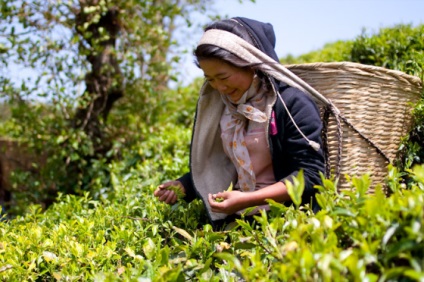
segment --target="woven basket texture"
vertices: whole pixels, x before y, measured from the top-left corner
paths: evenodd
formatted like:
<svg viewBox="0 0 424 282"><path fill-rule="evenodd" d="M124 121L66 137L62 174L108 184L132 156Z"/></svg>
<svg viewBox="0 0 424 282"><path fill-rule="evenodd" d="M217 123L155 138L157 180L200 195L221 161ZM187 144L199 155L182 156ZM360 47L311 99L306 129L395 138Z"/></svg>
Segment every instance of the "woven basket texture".
<svg viewBox="0 0 424 282"><path fill-rule="evenodd" d="M369 173L372 183L368 192L373 193L376 185L381 183L385 187L384 182L387 175L387 165L396 158L402 137L406 136L410 127L412 119L411 111L422 95L422 81L417 77L400 72L378 67L348 62L339 63L319 63L290 65L286 66L289 70L306 82L334 104L344 118L364 136L359 135L354 129L345 122L341 121L342 137L340 142L337 136L337 123L333 114L329 116L327 130L327 143L330 171L333 176L337 170L338 150L341 144L340 175L338 189L351 189L350 184L346 177L357 177ZM382 155L371 143L377 146L383 153ZM321 106L321 113L325 112Z"/></svg>

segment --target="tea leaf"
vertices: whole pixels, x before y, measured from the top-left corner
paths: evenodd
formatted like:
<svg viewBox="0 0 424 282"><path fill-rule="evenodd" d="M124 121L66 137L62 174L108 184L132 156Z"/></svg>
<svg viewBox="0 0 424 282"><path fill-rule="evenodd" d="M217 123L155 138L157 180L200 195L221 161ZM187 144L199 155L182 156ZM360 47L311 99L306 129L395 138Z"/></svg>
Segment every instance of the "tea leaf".
<svg viewBox="0 0 424 282"><path fill-rule="evenodd" d="M296 177L292 175L292 182L286 179L285 182L286 187L289 195L296 207L299 207L302 201L302 197L305 186L304 181L303 170L300 170Z"/></svg>
<svg viewBox="0 0 424 282"><path fill-rule="evenodd" d="M0 273L12 268L13 266L9 264L7 264L0 267Z"/></svg>
<svg viewBox="0 0 424 282"><path fill-rule="evenodd" d="M218 197L214 199L216 203L217 202L223 202L224 200L224 198L220 197ZM229 192L233 190L233 184L232 181L226 191Z"/></svg>
<svg viewBox="0 0 424 282"><path fill-rule="evenodd" d="M382 241L382 245L385 246L386 246L391 237L394 235L399 226L399 224L395 224L388 229L383 237Z"/></svg>
<svg viewBox="0 0 424 282"><path fill-rule="evenodd" d="M186 195L182 192L181 187L177 186L172 186L174 185L166 187L167 190L169 190L173 191L176 195L178 200L180 200L184 198L185 196Z"/></svg>
<svg viewBox="0 0 424 282"><path fill-rule="evenodd" d="M186 231L180 228L173 226L172 227L174 230L185 238L189 240L190 242L193 241L193 237Z"/></svg>

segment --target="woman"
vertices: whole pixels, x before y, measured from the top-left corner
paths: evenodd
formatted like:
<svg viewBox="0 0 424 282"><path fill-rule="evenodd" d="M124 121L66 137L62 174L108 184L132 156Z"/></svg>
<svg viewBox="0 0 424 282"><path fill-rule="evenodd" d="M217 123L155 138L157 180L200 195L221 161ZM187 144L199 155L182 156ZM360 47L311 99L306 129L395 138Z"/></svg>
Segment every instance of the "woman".
<svg viewBox="0 0 424 282"><path fill-rule="evenodd" d="M270 199L290 205L291 200L284 183L303 170L305 181L305 188L302 199L302 204L310 204L316 210L315 191L313 186L320 183L319 173L324 171L324 160L321 145L321 120L316 105L295 81L284 74L287 70L282 67L275 52L275 36L272 25L245 18L239 17L220 21L208 26L194 53L198 66L203 70L206 80L201 90L197 108L190 154L190 172L177 180L161 184L154 193L159 200L172 205L177 199L176 194L170 187L177 186L184 192L187 202L199 197L203 201L212 224L220 222L230 215L239 214L246 208L256 206L261 209L267 209L266 199ZM233 191L225 191L231 183L235 183Z"/></svg>

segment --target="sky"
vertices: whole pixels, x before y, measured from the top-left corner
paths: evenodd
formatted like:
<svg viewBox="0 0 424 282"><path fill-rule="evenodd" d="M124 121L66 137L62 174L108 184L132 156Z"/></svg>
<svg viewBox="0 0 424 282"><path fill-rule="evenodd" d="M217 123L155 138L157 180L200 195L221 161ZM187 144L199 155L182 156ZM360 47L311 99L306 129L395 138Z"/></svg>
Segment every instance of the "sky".
<svg viewBox="0 0 424 282"><path fill-rule="evenodd" d="M277 39L276 50L278 57L283 57L289 54L296 56L322 48L325 44L341 40L352 40L361 34L363 29L370 33L376 33L380 28L393 26L397 24L410 24L414 26L424 23L424 0L257 0L253 3L247 0L240 4L239 0L214 0L214 8L221 15L230 17L239 16L246 17L273 24ZM204 75L194 64L189 51L182 67L183 77L183 83L191 81L195 77ZM187 41L188 48L193 48L201 35L200 33L197 37Z"/></svg>

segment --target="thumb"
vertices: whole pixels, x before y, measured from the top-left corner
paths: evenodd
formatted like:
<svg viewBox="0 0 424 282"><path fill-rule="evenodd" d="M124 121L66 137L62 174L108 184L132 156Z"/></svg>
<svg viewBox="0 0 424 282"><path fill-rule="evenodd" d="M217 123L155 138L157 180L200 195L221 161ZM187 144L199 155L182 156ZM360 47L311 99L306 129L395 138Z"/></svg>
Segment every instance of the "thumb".
<svg viewBox="0 0 424 282"><path fill-rule="evenodd" d="M158 186L157 188L163 190L161 189L166 189L167 187L172 186L174 182L173 181L169 181L164 183L163 183Z"/></svg>
<svg viewBox="0 0 424 282"><path fill-rule="evenodd" d="M226 198L228 195L228 193L224 191L223 192L219 192L213 195L216 197Z"/></svg>

